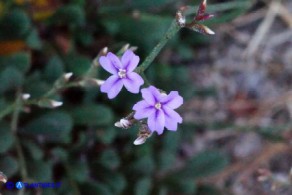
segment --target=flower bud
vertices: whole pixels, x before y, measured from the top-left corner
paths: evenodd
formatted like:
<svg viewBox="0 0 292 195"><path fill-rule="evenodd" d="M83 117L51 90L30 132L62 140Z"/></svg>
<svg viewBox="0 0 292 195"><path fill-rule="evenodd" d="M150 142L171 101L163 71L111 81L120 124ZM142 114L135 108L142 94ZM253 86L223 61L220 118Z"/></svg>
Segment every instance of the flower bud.
<svg viewBox="0 0 292 195"><path fill-rule="evenodd" d="M63 102L53 100L49 99L42 99L38 101L37 104L38 106L48 108L55 108L63 105Z"/></svg>
<svg viewBox="0 0 292 195"><path fill-rule="evenodd" d="M22 100L28 100L30 98L30 94L26 93L24 94L22 94L21 98L22 96Z"/></svg>
<svg viewBox="0 0 292 195"><path fill-rule="evenodd" d="M68 82L71 77L72 77L73 73L71 72L67 73L66 72L63 76L64 81L67 82Z"/></svg>
<svg viewBox="0 0 292 195"><path fill-rule="evenodd" d="M147 124L142 123L140 127L137 139L132 143L135 145L141 145L145 143L148 138L152 135L152 133L149 129Z"/></svg>
<svg viewBox="0 0 292 195"><path fill-rule="evenodd" d="M85 78L85 79L79 82L79 85L83 87L96 87L101 86L104 82L104 80L102 80L91 78Z"/></svg>

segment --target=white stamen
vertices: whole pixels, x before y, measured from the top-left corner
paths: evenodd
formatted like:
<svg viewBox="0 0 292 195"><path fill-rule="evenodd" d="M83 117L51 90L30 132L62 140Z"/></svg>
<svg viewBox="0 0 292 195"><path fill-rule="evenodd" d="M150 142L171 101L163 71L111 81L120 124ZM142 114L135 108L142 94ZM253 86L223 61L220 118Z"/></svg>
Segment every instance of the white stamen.
<svg viewBox="0 0 292 195"><path fill-rule="evenodd" d="M125 78L126 76L126 70L124 69L119 69L118 76L121 78Z"/></svg>
<svg viewBox="0 0 292 195"><path fill-rule="evenodd" d="M155 108L159 110L160 108L161 110L161 103L156 103L155 106Z"/></svg>

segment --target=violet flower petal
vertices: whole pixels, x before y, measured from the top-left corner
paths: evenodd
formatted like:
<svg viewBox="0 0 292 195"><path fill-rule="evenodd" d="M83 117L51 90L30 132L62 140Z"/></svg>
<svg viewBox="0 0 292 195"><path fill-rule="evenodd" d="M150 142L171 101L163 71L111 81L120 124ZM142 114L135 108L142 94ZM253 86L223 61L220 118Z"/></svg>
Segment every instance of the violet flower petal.
<svg viewBox="0 0 292 195"><path fill-rule="evenodd" d="M105 84L102 84L100 89L102 90L100 91L108 94L108 98L111 99L115 97L116 97L116 96L121 90L123 86L122 80L116 75L113 75L109 77L104 83Z"/></svg>
<svg viewBox="0 0 292 195"><path fill-rule="evenodd" d="M127 74L127 78L122 79L123 81L123 83L127 90L132 93L139 93L140 86L144 84L144 81L140 75L134 72L131 72Z"/></svg>
<svg viewBox="0 0 292 195"><path fill-rule="evenodd" d="M179 95L177 91L171 91L173 92L169 92L171 93L165 97L164 96L161 102L163 105L173 109L175 109L179 107L183 104L183 98Z"/></svg>
<svg viewBox="0 0 292 195"><path fill-rule="evenodd" d="M151 115L155 112L155 108L152 108L154 107L150 105L144 100L141 101L137 103L133 106L133 110L135 110L136 111L134 115L134 118L138 120L149 117Z"/></svg>
<svg viewBox="0 0 292 195"><path fill-rule="evenodd" d="M118 73L118 69L114 66L108 58L104 56L103 56L99 58L99 62L102 67L107 71L112 74L116 74Z"/></svg>
<svg viewBox="0 0 292 195"><path fill-rule="evenodd" d="M121 90L123 86L122 80L118 80L112 87L108 93L108 98L111 99L115 98L117 95Z"/></svg>
<svg viewBox="0 0 292 195"><path fill-rule="evenodd" d="M114 84L119 80L121 79L116 75L113 75L111 76L106 80L105 81L101 86L100 88L101 92L108 93Z"/></svg>
<svg viewBox="0 0 292 195"><path fill-rule="evenodd" d="M131 50L127 50L123 55L121 59L122 65L123 63L123 68L124 68L128 71L126 72L131 72L137 67L140 60L139 56L135 55Z"/></svg>
<svg viewBox="0 0 292 195"><path fill-rule="evenodd" d="M152 132L155 131L159 134L159 135L163 133L163 131L165 124L165 118L164 114L162 110L156 110L156 112L152 114L148 117L148 121L147 121L149 128Z"/></svg>
<svg viewBox="0 0 292 195"><path fill-rule="evenodd" d="M119 58L114 54L110 52L108 52L107 57L114 67L116 67L116 69L120 69L124 67L123 66Z"/></svg>
<svg viewBox="0 0 292 195"><path fill-rule="evenodd" d="M175 131L177 130L177 125L178 123L182 123L182 119L180 115L178 113L171 109L167 107L164 107L163 110L164 110L165 118L165 126L168 130Z"/></svg>
<svg viewBox="0 0 292 195"><path fill-rule="evenodd" d="M160 99L161 94L159 93L158 89L152 86L149 87L141 90L141 91L143 99L149 103L151 105L155 105Z"/></svg>

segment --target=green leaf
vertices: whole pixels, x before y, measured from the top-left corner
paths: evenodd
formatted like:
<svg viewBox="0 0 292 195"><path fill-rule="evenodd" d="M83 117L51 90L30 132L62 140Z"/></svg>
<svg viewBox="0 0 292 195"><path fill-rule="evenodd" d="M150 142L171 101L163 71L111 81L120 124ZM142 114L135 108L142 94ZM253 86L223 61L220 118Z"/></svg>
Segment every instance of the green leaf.
<svg viewBox="0 0 292 195"><path fill-rule="evenodd" d="M137 1L132 1L132 6L137 9L142 9L144 10L154 8L158 9L157 8L167 4L170 4L175 1L173 0L157 0L153 1L145 0L141 0Z"/></svg>
<svg viewBox="0 0 292 195"><path fill-rule="evenodd" d="M156 85L160 88L161 88L167 92L172 91L175 89L179 90L180 95L184 97L185 99L193 97L194 92L195 90L194 86L191 81L189 74L189 70L185 67L181 66L172 67L168 65L156 64L155 64L153 69L149 69L146 75L147 75L148 79L153 80L154 80L155 85Z"/></svg>
<svg viewBox="0 0 292 195"><path fill-rule="evenodd" d="M81 76L87 72L91 65L91 60L88 58L84 56L76 54L70 54L65 57L65 62L67 66L68 72L72 72L75 76Z"/></svg>
<svg viewBox="0 0 292 195"><path fill-rule="evenodd" d="M84 182L88 179L89 173L89 169L88 165L86 161L76 161L76 159L73 161L69 161L73 163L71 163L69 164L70 172L71 177L75 180L79 182Z"/></svg>
<svg viewBox="0 0 292 195"><path fill-rule="evenodd" d="M197 194L200 195L223 195L222 191L221 193L220 190L215 188L214 186L202 185L198 188L198 190Z"/></svg>
<svg viewBox="0 0 292 195"><path fill-rule="evenodd" d="M97 139L101 141L102 143L107 144L111 144L113 142L117 135L117 129L114 127L107 127L109 128L99 129L97 131Z"/></svg>
<svg viewBox="0 0 292 195"><path fill-rule="evenodd" d="M113 172L108 172L106 176L105 175L104 180L107 185L112 192L112 194L121 194L124 189L125 189L126 185L126 180L125 176L124 176L120 173L112 171Z"/></svg>
<svg viewBox="0 0 292 195"><path fill-rule="evenodd" d="M102 151L104 152L101 154L99 162L105 167L110 168L108 169L113 169L117 168L120 164L120 158L118 154L115 150L111 149L107 149L109 150Z"/></svg>
<svg viewBox="0 0 292 195"><path fill-rule="evenodd" d="M30 94L31 95L31 99L35 99L40 98L52 88L52 84L48 84L47 82L43 81L43 75L38 71L34 71L34 72L28 75L27 76L25 82L24 89L25 87L25 92ZM33 82L33 86L32 84Z"/></svg>
<svg viewBox="0 0 292 195"><path fill-rule="evenodd" d="M164 149L164 150L159 151L158 158L158 164L159 170L165 170L172 167L174 162L175 162L176 158L176 152L174 152L167 150Z"/></svg>
<svg viewBox="0 0 292 195"><path fill-rule="evenodd" d="M84 0L70 0L70 3L75 4L80 6L84 6L86 3L86 1Z"/></svg>
<svg viewBox="0 0 292 195"><path fill-rule="evenodd" d="M152 175L153 172L155 168L155 163L152 157L153 156L147 155L145 156L141 156L135 161L129 165L129 172L130 172L136 175L143 175L148 176Z"/></svg>
<svg viewBox="0 0 292 195"><path fill-rule="evenodd" d="M42 42L38 34L38 32L36 28L35 28L33 29L32 29L26 39L26 42L27 46L28 46L33 49L40 50L42 47Z"/></svg>
<svg viewBox="0 0 292 195"><path fill-rule="evenodd" d="M22 140L22 144L31 158L35 160L39 160L42 159L43 155L43 151L40 147L40 146L33 142L33 141L25 139L26 140Z"/></svg>
<svg viewBox="0 0 292 195"><path fill-rule="evenodd" d="M54 57L51 57L46 66L44 71L44 75L47 81L52 83L53 82L59 78L61 77L61 76L64 72L64 65L60 57L56 56L52 56Z"/></svg>
<svg viewBox="0 0 292 195"><path fill-rule="evenodd" d="M24 38L30 27L31 26L29 17L26 12L20 9L14 9L10 11L9 12L9 13L3 17L2 18L0 21L0 30L1 28L0 35L0 40L15 39L19 39Z"/></svg>
<svg viewBox="0 0 292 195"><path fill-rule="evenodd" d="M9 156L3 156L1 157L0 158L0 169L7 177L8 178L12 177L19 169L19 165L17 160L13 157Z"/></svg>
<svg viewBox="0 0 292 195"><path fill-rule="evenodd" d="M63 161L61 162L67 161L68 157L68 152L64 149L60 147L56 147L52 150L52 154L56 157L57 157L58 160Z"/></svg>
<svg viewBox="0 0 292 195"><path fill-rule="evenodd" d="M182 177L189 178L194 178L192 179L199 178L209 176L214 174L220 171L225 168L228 164L228 160L227 156L220 152L215 150L213 151L208 151L202 152L198 154L187 162L185 166L185 167L180 170L179 170L172 175L172 177L176 177L178 178Z"/></svg>
<svg viewBox="0 0 292 195"><path fill-rule="evenodd" d="M12 135L11 130L8 124L2 123L0 123L0 153L4 153L11 148L15 140L13 134Z"/></svg>
<svg viewBox="0 0 292 195"><path fill-rule="evenodd" d="M63 141L68 138L73 126L73 122L71 118L67 113L58 111L53 111L38 117L34 119L25 126L24 131L26 133L36 135L44 135L48 140L53 141Z"/></svg>
<svg viewBox="0 0 292 195"><path fill-rule="evenodd" d="M70 112L74 120L75 124L80 125L93 126L97 126L108 125L113 123L113 114L111 110L111 109L103 105L90 104L88 105L81 105L83 106L73 108Z"/></svg>
<svg viewBox="0 0 292 195"><path fill-rule="evenodd" d="M94 42L94 38L92 34L92 32L88 32L88 30L82 29L78 29L75 34L75 38L77 42L84 46L88 46L92 43Z"/></svg>
<svg viewBox="0 0 292 195"><path fill-rule="evenodd" d="M47 182L52 181L52 164L51 162L47 162L39 160L30 160L30 161L26 163L28 171L28 175L36 181L41 182Z"/></svg>
<svg viewBox="0 0 292 195"><path fill-rule="evenodd" d="M85 182L87 183L83 183L80 187L81 194L94 194L98 195L96 194L105 195L112 195L112 194L106 185L101 183L93 182Z"/></svg>
<svg viewBox="0 0 292 195"><path fill-rule="evenodd" d="M80 6L72 4L73 5L68 5L62 6L57 10L52 19L52 22L56 24L65 24L71 26L77 26L81 25L85 23L85 13L83 9Z"/></svg>
<svg viewBox="0 0 292 195"><path fill-rule="evenodd" d="M12 67L18 69L20 72L25 73L30 69L31 63L31 55L27 52L20 52L7 56L0 56L0 70L2 70L8 67Z"/></svg>
<svg viewBox="0 0 292 195"><path fill-rule="evenodd" d="M7 68L3 70L0 74L0 84L1 82L0 89L0 93L2 93L8 90L14 89L22 85L23 81L24 80L23 75L18 69L11 67L7 67Z"/></svg>
<svg viewBox="0 0 292 195"><path fill-rule="evenodd" d="M136 184L134 189L135 191L135 195L149 195L151 191L152 185L151 178L145 177L143 178L141 178Z"/></svg>
<svg viewBox="0 0 292 195"><path fill-rule="evenodd" d="M50 188L43 188L42 191L42 195L49 195L56 194L56 191L54 189Z"/></svg>
<svg viewBox="0 0 292 195"><path fill-rule="evenodd" d="M187 179L178 178L175 180L173 180L173 182L168 183L168 186L174 194L192 195L196 193L196 186L195 181L191 179L187 180Z"/></svg>
<svg viewBox="0 0 292 195"><path fill-rule="evenodd" d="M131 17L124 16L120 17L115 16L111 19L104 20L103 23L108 32L113 35L119 36L124 40L132 44L133 45L137 45L145 51L148 52L154 47L161 38L166 31L170 24L173 18L146 14L141 14L138 20ZM133 30L138 29L140 30Z"/></svg>

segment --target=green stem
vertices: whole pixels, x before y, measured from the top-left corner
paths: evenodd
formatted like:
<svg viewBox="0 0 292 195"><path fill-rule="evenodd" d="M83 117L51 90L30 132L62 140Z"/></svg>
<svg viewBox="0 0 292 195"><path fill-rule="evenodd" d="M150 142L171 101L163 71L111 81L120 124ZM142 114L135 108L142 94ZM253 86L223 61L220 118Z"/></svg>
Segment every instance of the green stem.
<svg viewBox="0 0 292 195"><path fill-rule="evenodd" d="M67 83L61 86L58 86L54 85L46 94L45 93L41 99L43 98L47 98L57 93L59 90L64 89L71 87L77 87L81 85L77 82L70 82L72 83Z"/></svg>
<svg viewBox="0 0 292 195"><path fill-rule="evenodd" d="M140 74L142 77L145 83L143 84L146 86L150 86L151 85L146 76L144 73L145 72L141 72Z"/></svg>
<svg viewBox="0 0 292 195"><path fill-rule="evenodd" d="M15 107L15 103L12 104L8 106L1 112L0 113L0 120L2 120L2 119L13 111Z"/></svg>
<svg viewBox="0 0 292 195"><path fill-rule="evenodd" d="M167 31L159 42L153 49L149 55L148 55L144 61L136 70L137 73L141 73L145 71L151 64L155 58L160 52L161 50L165 45L180 29L181 28L177 25L176 20L174 20Z"/></svg>
<svg viewBox="0 0 292 195"><path fill-rule="evenodd" d="M15 145L17 154L19 159L21 176L23 181L27 181L28 177L26 167L25 159L21 145L20 141L17 135L17 128L19 119L19 115L22 108L23 104L21 93L21 90L18 90L17 93L17 97L12 110L13 110L12 117L11 126L11 130L14 136L15 140ZM24 194L24 190L20 190L18 193L18 195L20 195Z"/></svg>

